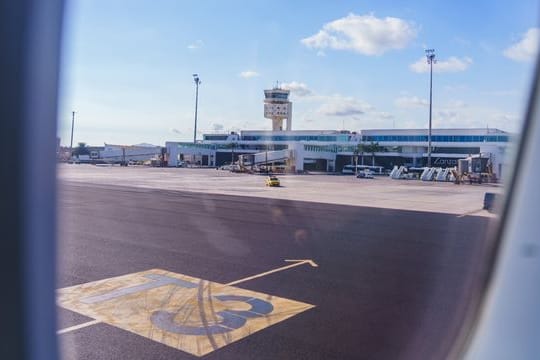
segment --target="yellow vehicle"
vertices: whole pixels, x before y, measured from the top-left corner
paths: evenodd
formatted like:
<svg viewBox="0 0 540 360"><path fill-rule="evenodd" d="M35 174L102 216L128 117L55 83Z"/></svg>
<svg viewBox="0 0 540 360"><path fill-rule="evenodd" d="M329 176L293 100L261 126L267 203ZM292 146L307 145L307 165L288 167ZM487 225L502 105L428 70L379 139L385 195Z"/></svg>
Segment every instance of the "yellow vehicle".
<svg viewBox="0 0 540 360"><path fill-rule="evenodd" d="M274 176L268 176L266 180L266 186L280 186L280 182L278 178Z"/></svg>

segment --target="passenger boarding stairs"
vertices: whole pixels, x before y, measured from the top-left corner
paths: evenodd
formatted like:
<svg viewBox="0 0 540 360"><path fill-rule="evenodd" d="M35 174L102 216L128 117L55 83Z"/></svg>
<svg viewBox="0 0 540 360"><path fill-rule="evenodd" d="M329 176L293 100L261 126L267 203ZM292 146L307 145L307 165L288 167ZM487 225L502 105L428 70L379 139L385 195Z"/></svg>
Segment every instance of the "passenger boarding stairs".
<svg viewBox="0 0 540 360"><path fill-rule="evenodd" d="M430 167L426 167L419 178L423 181L432 181L436 173L436 168Z"/></svg>
<svg viewBox="0 0 540 360"><path fill-rule="evenodd" d="M438 173L437 172L436 180L439 181L448 181L448 180L450 173L451 168L443 168L445 169L440 169Z"/></svg>
<svg viewBox="0 0 540 360"><path fill-rule="evenodd" d="M426 167L419 178L423 181L449 181L451 173L452 168L444 168Z"/></svg>
<svg viewBox="0 0 540 360"><path fill-rule="evenodd" d="M399 166L394 166L394 167L390 173L389 177L393 179L401 179L405 178L405 174L407 171L407 169L403 166L397 167Z"/></svg>
<svg viewBox="0 0 540 360"><path fill-rule="evenodd" d="M451 181L453 177L451 172L452 168L429 167L425 167L423 171L420 176L421 181ZM403 166L395 166L390 173L389 177L393 179L412 179L417 177L412 173L407 173L407 168Z"/></svg>

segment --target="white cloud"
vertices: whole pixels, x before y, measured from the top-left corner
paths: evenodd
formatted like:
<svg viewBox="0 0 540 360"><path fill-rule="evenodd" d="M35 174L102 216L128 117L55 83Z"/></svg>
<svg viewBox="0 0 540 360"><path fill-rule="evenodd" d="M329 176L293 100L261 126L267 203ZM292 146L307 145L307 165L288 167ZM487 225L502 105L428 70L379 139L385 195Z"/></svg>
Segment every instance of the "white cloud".
<svg viewBox="0 0 540 360"><path fill-rule="evenodd" d="M498 128L504 129L508 129L511 131L516 132L518 131L523 119L523 117L515 113L511 113L498 111L490 114L488 118L489 122L487 125Z"/></svg>
<svg viewBox="0 0 540 360"><path fill-rule="evenodd" d="M521 119L517 114L504 111L493 107L477 106L463 106L450 102L447 105L437 109L433 115L433 126L439 128L485 128L489 126L491 128L497 128L508 131L517 131L521 123Z"/></svg>
<svg viewBox="0 0 540 360"><path fill-rule="evenodd" d="M448 109L438 110L439 121L444 124L444 123L448 124L449 123L454 123L459 120L458 113L457 111Z"/></svg>
<svg viewBox="0 0 540 360"><path fill-rule="evenodd" d="M321 30L316 34L301 40L302 44L310 48L321 49L350 50L365 55L380 55L390 50L401 49L407 46L417 35L417 30L414 24L399 18L392 17L378 18L372 14L366 15L356 15L351 13L347 16L325 24Z"/></svg>
<svg viewBox="0 0 540 360"><path fill-rule="evenodd" d="M351 116L364 115L365 111L362 106L355 104L342 102L344 103L332 103L324 104L319 108L318 113L328 116Z"/></svg>
<svg viewBox="0 0 540 360"><path fill-rule="evenodd" d="M382 119L393 119L394 117L395 116L387 112L375 112L374 115Z"/></svg>
<svg viewBox="0 0 540 360"><path fill-rule="evenodd" d="M213 124L212 125L212 130L215 131L222 131L224 129L224 125L223 124L215 123Z"/></svg>
<svg viewBox="0 0 540 360"><path fill-rule="evenodd" d="M191 50L195 50L203 47L204 46L204 42L201 40L196 40L195 42L187 46L187 48Z"/></svg>
<svg viewBox="0 0 540 360"><path fill-rule="evenodd" d="M433 71L438 73L449 72L458 72L467 70L474 61L469 57L458 58L456 57L451 57L446 60L436 60L436 62L433 66ZM412 71L419 73L424 73L430 71L430 67L425 57L421 57L419 60L409 66Z"/></svg>
<svg viewBox="0 0 540 360"><path fill-rule="evenodd" d="M536 57L538 50L538 44L540 40L540 28L530 28L522 37L520 41L514 44L508 48L504 50L503 55L513 60L522 62L531 61Z"/></svg>
<svg viewBox="0 0 540 360"><path fill-rule="evenodd" d="M321 115L328 116L346 116L355 117L359 115L362 115L369 111L373 110L373 106L365 102L359 100L352 97L345 97L338 95L326 97L326 101L320 106L316 112Z"/></svg>
<svg viewBox="0 0 540 360"><path fill-rule="evenodd" d="M385 120L392 119L393 115L387 112L379 111L373 106L367 102L352 96L345 96L340 94L328 95L318 94L303 83L295 81L291 81L293 82L280 84L282 88L287 89L298 96L297 102L299 111L295 116L298 121L296 123L300 128L311 129L319 127L326 128L338 118L339 122L346 121L348 126L359 127L361 122L363 126L380 126L381 121Z"/></svg>
<svg viewBox="0 0 540 360"><path fill-rule="evenodd" d="M459 109L468 107L468 104L462 100L450 100L448 103L448 107L456 109Z"/></svg>
<svg viewBox="0 0 540 360"><path fill-rule="evenodd" d="M429 105L429 102L416 96L404 96L400 97L395 100L395 104L397 107L409 109L412 108L420 108L425 107Z"/></svg>
<svg viewBox="0 0 540 360"><path fill-rule="evenodd" d="M493 96L507 97L510 96L517 96L521 94L521 92L515 89L506 89L502 90L494 90L482 91L480 94L484 95Z"/></svg>
<svg viewBox="0 0 540 360"><path fill-rule="evenodd" d="M446 85L442 88L446 91L449 92L453 92L462 93L469 90L470 88L468 85L464 84L454 84L452 85Z"/></svg>
<svg viewBox="0 0 540 360"><path fill-rule="evenodd" d="M285 83L281 84L281 88L286 90L290 90L291 93L296 95L300 97L308 96L313 94L312 90L308 88L306 84L299 82L293 81L289 83Z"/></svg>
<svg viewBox="0 0 540 360"><path fill-rule="evenodd" d="M477 105L456 97L443 100L438 97L433 105L433 128L484 128L489 125L489 127L511 131L515 131L521 123L520 119L510 112L497 108L497 104L493 104L489 106L481 105ZM396 107L401 109L396 110L396 118L397 126L401 128L423 128L428 126L429 113L428 109L429 101L422 98L406 94L403 94L401 97L395 100Z"/></svg>
<svg viewBox="0 0 540 360"><path fill-rule="evenodd" d="M229 131L238 133L242 130L241 127L235 126L231 126L233 127L230 127Z"/></svg>
<svg viewBox="0 0 540 360"><path fill-rule="evenodd" d="M252 70L248 70L240 73L239 76L246 79L252 78L260 76L261 75L257 72Z"/></svg>

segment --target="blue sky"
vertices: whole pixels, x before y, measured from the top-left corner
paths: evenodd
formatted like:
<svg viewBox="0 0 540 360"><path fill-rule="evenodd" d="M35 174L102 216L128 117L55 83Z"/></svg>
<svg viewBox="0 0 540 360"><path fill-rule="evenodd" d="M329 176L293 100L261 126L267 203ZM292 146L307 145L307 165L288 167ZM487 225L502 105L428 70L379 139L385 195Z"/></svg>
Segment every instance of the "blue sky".
<svg viewBox="0 0 540 360"><path fill-rule="evenodd" d="M168 140L192 140L195 96L192 74L199 73L201 78L198 127L199 133L248 129L269 129L272 123L263 117L263 89L272 87L277 81L290 90L293 103L293 129L424 128L428 123L429 76L425 62L424 48L435 48L438 62L434 67L433 119L435 127L496 127L510 131L519 131L540 33L537 20L538 6L537 1L413 1L396 5L396 1L210 1L68 0L65 15L62 78L59 106L59 134L63 144L68 144L72 109L77 112L74 142L82 141L93 145L149 143L161 145Z"/></svg>

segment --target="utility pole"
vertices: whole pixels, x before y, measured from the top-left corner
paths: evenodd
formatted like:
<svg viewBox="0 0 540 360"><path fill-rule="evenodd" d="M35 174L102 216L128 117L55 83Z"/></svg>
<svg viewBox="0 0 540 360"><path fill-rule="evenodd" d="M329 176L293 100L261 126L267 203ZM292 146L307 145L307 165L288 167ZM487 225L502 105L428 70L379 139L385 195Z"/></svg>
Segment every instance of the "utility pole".
<svg viewBox="0 0 540 360"><path fill-rule="evenodd" d="M200 78L199 78L198 74L193 74L194 81L196 85L196 92L195 111L195 115L194 134L194 143L196 143L197 129L197 122L198 102L198 92L199 84L201 84Z"/></svg>
<svg viewBox="0 0 540 360"><path fill-rule="evenodd" d="M235 141L234 143L233 141L231 144L231 171L233 171L234 167L234 149L236 145Z"/></svg>
<svg viewBox="0 0 540 360"><path fill-rule="evenodd" d="M71 134L70 147L70 151L69 156L70 154L70 159L71 159L73 155L72 151L73 141L74 125L75 115L75 111L72 111L72 119Z"/></svg>
<svg viewBox="0 0 540 360"><path fill-rule="evenodd" d="M355 164L355 176L359 175L358 174L358 160L359 146L357 145L353 152L354 156Z"/></svg>
<svg viewBox="0 0 540 360"><path fill-rule="evenodd" d="M431 156L432 148L431 144L432 138L432 80L433 68L433 64L436 63L435 56L435 49L427 49L425 50L427 62L430 66L430 89L429 112L429 119L428 142L428 167L431 167Z"/></svg>

